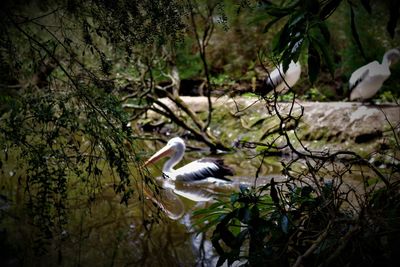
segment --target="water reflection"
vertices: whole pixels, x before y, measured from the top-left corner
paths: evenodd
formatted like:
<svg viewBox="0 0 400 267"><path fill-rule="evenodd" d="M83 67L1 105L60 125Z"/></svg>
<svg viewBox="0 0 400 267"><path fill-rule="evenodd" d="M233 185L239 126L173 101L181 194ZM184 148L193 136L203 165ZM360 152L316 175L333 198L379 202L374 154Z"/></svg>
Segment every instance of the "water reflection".
<svg viewBox="0 0 400 267"><path fill-rule="evenodd" d="M239 190L240 186L264 185L270 181L270 177L268 176L258 177L256 180L253 178L241 176L236 176L232 182L209 178L209 179L203 181L189 182L175 181L158 177L157 181L162 188L160 200L152 199L166 214L171 219L176 220L182 217L185 212L185 206L182 200L182 198L192 201L196 203L203 202L209 202L217 198L221 198L228 197L233 192Z"/></svg>
<svg viewBox="0 0 400 267"><path fill-rule="evenodd" d="M235 189L235 185L233 182L221 181L212 181L208 180L206 181L188 182L184 182L168 180L165 180L161 182L163 187L172 189L175 194L196 202L205 201L209 201L216 197L220 196L222 194L230 193Z"/></svg>
<svg viewBox="0 0 400 267"><path fill-rule="evenodd" d="M46 240L51 248L43 255L35 254L32 248L36 245L37 233L24 212L24 208L15 203L0 197L0 211L9 213L13 209L20 211L15 218L3 219L0 223L8 225L7 233L9 241L15 252L9 258L19 263L13 266L166 266L215 266L218 256L212 247L209 234L198 234L193 227L194 220L192 216L193 211L207 206L217 198L228 197L231 192L238 190L240 184L252 185L254 181L254 175L259 160L254 158L250 164L245 163L250 160L241 158L236 160L230 155L223 155L229 165L237 168L236 172L239 176L232 177L233 183L178 183L158 177L159 184L165 189L160 190L161 197L160 206L166 215L162 221L152 221L153 215L147 207L154 205L149 194L145 205L143 205L144 198L131 197L128 206L121 205L120 195L115 195L112 185L112 179L104 181L105 186L98 192L94 201L87 203L87 196L78 183L71 183L69 190L69 197L68 224L51 240ZM9 181L15 182L15 191L20 197L21 185L17 179ZM161 169L153 168L155 178L161 174ZM270 179L261 177L258 183L267 183ZM194 153L188 153L188 161L191 156L198 158ZM8 186L5 181L0 179L0 185ZM1 234L6 233L0 228ZM239 162L244 164L242 169Z"/></svg>
<svg viewBox="0 0 400 267"><path fill-rule="evenodd" d="M227 182L219 180L214 180L209 179L205 181L189 182L175 181L161 177L162 171L162 162L152 166L151 170L161 188L161 199L157 199L157 203L171 220L162 223L154 227L151 234L157 236L158 242L154 237L153 241L155 245L159 243L162 247L166 246L165 242L169 243L168 250L163 249L156 255L146 254L151 259L146 259L145 265L149 265L150 262L156 265L188 266L216 266L218 255L214 250L211 243L209 234L197 233L193 225L194 223L192 215L194 211L207 206L214 202L216 198L222 199L230 197L231 193L239 190L240 185L250 186L259 185L263 185L269 183L272 176L276 179L279 175L281 168L279 158L269 158L262 162L259 157L252 155L245 155L242 151L237 153L220 155L225 161L226 165L233 167L237 176L229 177L233 182ZM198 151L189 151L185 156L184 160L178 165L183 165L194 160L205 156L205 154ZM166 253L174 257L164 260L157 255ZM141 241L147 244L146 240ZM177 230L180 234L175 234ZM258 177L255 175L258 171Z"/></svg>
<svg viewBox="0 0 400 267"><path fill-rule="evenodd" d="M161 191L160 192L161 195L160 200L153 199L153 200L165 213L170 219L175 220L176 220L182 217L185 211L185 208L183 203L179 197L176 194L172 188L170 188L163 186Z"/></svg>
<svg viewBox="0 0 400 267"><path fill-rule="evenodd" d="M203 233L198 233L193 226L194 222L192 216L193 211L205 207L214 201L215 198L221 198L229 196L231 192L235 191L243 181L238 177L234 177L235 180L231 182L219 181L210 179L206 181L192 182L177 182L159 177L155 179L163 189L160 191L161 195L160 199L155 200L159 206L171 220L154 226L151 232L147 233L142 233L142 236L135 236L133 242L137 243L135 245L143 248L142 253L145 253L134 263L143 266L150 266L150 264L180 266L186 266L190 262L189 266L216 266L218 256L214 250L208 236ZM165 248L154 255L149 254L152 245L161 246ZM165 253L172 254L170 258L163 258ZM150 247L148 239L152 240ZM151 238L154 234L156 238Z"/></svg>
<svg viewBox="0 0 400 267"><path fill-rule="evenodd" d="M234 182L229 182L216 179L208 179L204 181L189 182L175 181L159 177L155 179L162 189L160 191L160 199L151 198L151 200L161 208L170 219L176 220L181 218L185 212L185 206L181 198L187 199L196 203L210 201L218 197L223 197L234 191L238 187L238 183Z"/></svg>

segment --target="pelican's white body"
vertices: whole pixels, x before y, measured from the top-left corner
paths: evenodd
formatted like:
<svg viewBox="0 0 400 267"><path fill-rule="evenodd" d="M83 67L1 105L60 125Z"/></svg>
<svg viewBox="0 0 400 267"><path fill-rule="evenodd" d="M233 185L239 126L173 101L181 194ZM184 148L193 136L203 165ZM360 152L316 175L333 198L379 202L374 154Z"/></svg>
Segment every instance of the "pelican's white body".
<svg viewBox="0 0 400 267"><path fill-rule="evenodd" d="M203 162L200 160L196 160L194 161L189 163L177 169L167 168L164 167L168 164L164 164L163 172L164 176L172 180L184 180L184 177L189 177L193 172L200 171L204 169L209 169L212 171L217 171L218 167L215 163L211 162ZM211 181L213 180L209 179L207 180ZM209 178L214 178L212 177L206 177Z"/></svg>
<svg viewBox="0 0 400 267"><path fill-rule="evenodd" d="M275 86L275 91L280 94L282 94L286 93L289 89L291 87L299 80L301 73L301 66L299 62L294 63L296 62L291 61L286 72L284 74L282 64L279 64L278 68L274 69L266 79L267 86L273 89L274 89Z"/></svg>
<svg viewBox="0 0 400 267"><path fill-rule="evenodd" d="M352 91L350 95L350 101L357 100L357 99L364 100L372 98L379 90L382 86L385 80L387 80L390 75L390 71L388 66L384 66L378 62L374 61L356 70L352 75L349 82L351 84L355 84L361 77L362 79L356 86Z"/></svg>
<svg viewBox="0 0 400 267"><path fill-rule="evenodd" d="M350 95L350 101L357 100L363 100L371 99L379 90L382 86L385 80L387 80L391 74L390 69L390 65L400 57L400 51L397 49L391 49L385 53L381 65L378 61L374 61L368 64L361 67L352 73L349 82L349 86L352 91Z"/></svg>
<svg viewBox="0 0 400 267"><path fill-rule="evenodd" d="M233 175L233 171L228 167L224 165L222 160L216 159L202 159L196 160L178 169L174 169L172 168L182 160L186 147L184 142L180 137L175 137L168 141L168 143L148 160L145 165L157 161L163 157L170 156L170 157L165 163L162 170L163 172L163 176L173 181L194 182L210 180L212 178L216 178L222 180L231 181L223 176L227 175Z"/></svg>

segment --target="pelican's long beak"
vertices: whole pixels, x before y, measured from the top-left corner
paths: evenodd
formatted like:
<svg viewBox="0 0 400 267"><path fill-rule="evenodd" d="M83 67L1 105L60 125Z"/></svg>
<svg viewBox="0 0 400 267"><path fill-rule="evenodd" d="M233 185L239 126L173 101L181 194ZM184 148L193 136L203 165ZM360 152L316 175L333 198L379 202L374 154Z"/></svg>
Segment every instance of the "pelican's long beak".
<svg viewBox="0 0 400 267"><path fill-rule="evenodd" d="M144 166L146 166L152 163L154 163L156 162L162 158L171 155L173 152L173 147L166 145L168 146L165 146L148 159L144 164Z"/></svg>

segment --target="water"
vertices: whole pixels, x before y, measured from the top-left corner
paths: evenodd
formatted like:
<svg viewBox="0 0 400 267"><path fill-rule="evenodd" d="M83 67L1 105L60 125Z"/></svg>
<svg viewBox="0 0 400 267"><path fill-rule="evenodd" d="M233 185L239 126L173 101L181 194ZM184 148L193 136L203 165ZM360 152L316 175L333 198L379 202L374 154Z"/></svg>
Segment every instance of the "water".
<svg viewBox="0 0 400 267"><path fill-rule="evenodd" d="M38 231L31 226L30 219L24 215L24 210L21 205L13 207L8 201L1 198L0 237L4 237L1 244L6 248L7 256L3 258L4 266L166 266L215 266L219 257L212 247L210 240L211 233L199 234L193 226L194 220L192 213L199 208L203 208L210 204L215 197L226 198L233 192L238 190L240 184L251 186L255 184L260 185L268 183L272 177L281 178L280 158L268 158L261 164L262 158L245 152L220 155L224 159L226 164L234 168L236 172L235 176L231 177L233 183L200 184L190 184L174 183L162 178L156 179L164 188L161 202L156 201L150 197L139 201L136 195L129 201L128 205L120 204L120 197L115 195L112 186L104 186L93 203L87 203L86 196L77 194L69 199L68 222L51 240L46 241L47 252L42 255L37 254L33 249L37 244ZM183 163L206 156L204 152L187 152ZM150 213L148 207L162 205L163 211L161 215L162 219L157 221L158 217ZM162 162L149 168L155 178L161 174ZM4 212L16 215L7 217Z"/></svg>
<svg viewBox="0 0 400 267"><path fill-rule="evenodd" d="M192 216L193 211L206 206L216 197L223 198L229 196L231 192L238 190L239 184L254 184L255 174L260 165L260 159L251 155L237 154L219 155L225 159L226 164L234 168L236 172L232 183L227 183L206 185L200 184L193 185L175 184L159 178L159 182L166 189L162 191L164 210L161 215L161 220L149 211L149 207L160 204L149 198L139 200L136 193L127 205L120 204L120 196L116 195L110 182L106 177L102 178L103 188L98 191L94 202L88 204L87 196L79 182L70 184L67 214L68 221L62 229L54 228L54 236L50 239L42 238L39 231L32 224L31 218L27 215L25 203L24 184L12 177L24 177L24 170L15 166L3 166L5 172L14 171L12 176L0 180L2 192L9 197L0 199L0 246L4 253L0 255L1 266L196 266L215 266L218 256L213 249L208 235L199 234L193 226L194 220ZM257 183L268 183L271 172L279 173L279 160L275 158L274 162L263 164ZM205 152L187 152L183 163L206 156ZM155 178L161 174L162 163L149 167Z"/></svg>

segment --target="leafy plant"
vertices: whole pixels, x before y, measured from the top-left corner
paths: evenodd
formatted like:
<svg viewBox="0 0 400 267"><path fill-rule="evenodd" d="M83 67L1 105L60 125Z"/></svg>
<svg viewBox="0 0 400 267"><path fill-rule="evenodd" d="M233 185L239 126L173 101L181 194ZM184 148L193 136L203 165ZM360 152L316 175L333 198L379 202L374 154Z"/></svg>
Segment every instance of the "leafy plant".
<svg viewBox="0 0 400 267"><path fill-rule="evenodd" d="M213 246L219 255L217 266L222 266L226 260L229 266L238 260L245 266L289 266L296 265L302 261L315 264L321 259L328 257L331 252L335 250L341 235L336 232L346 226L335 225L332 220L351 220L350 214L336 212L332 218L329 214L335 200L335 195L332 183L327 182L318 189L314 189L308 185L300 186L285 182L278 184L272 179L270 183L257 188L241 186L240 192L231 194L230 201L224 202L219 200L207 208L195 211L193 215L199 217L196 224L203 227L199 231L206 231L213 228L211 238ZM313 246L308 245L307 240L312 241ZM309 249L315 253L310 254ZM313 238L314 233L318 236Z"/></svg>
<svg viewBox="0 0 400 267"><path fill-rule="evenodd" d="M322 59L333 77L335 69L330 42L331 40L331 34L326 21L344 1L342 0L294 0L281 3L273 1L254 1L259 3L256 8L264 10L267 15L268 23L265 24L264 31L266 33L276 24L281 21L285 21L278 34L276 35L273 46L273 56L278 62L282 62L283 70L286 71L291 61L297 62L304 50L307 55L308 71L309 80L313 85L319 75ZM350 10L350 26L353 39L365 59L364 51L356 25L355 10L358 6L353 1L346 1ZM392 0L388 6L390 17L387 25L387 29L393 39L398 17L398 4ZM360 0L360 4L371 14L371 8L370 1ZM250 1L242 1L242 3L246 3Z"/></svg>
<svg viewBox="0 0 400 267"><path fill-rule="evenodd" d="M114 60L131 56L134 52L143 51L155 43L159 45L169 40L176 41L182 28L179 11L181 5L167 1L143 1L139 2L121 1L106 2L102 1L84 2L63 0L45 4L28 0L29 7L10 1L5 1L0 12L0 66L4 72L0 77L0 88L6 89L0 100L2 107L0 121L0 169L9 169L12 174L2 177L2 183L22 189L22 195L15 196L12 189L4 193L16 212L20 212L21 218L34 227L35 246L26 249L34 249L40 255L46 252L49 240L65 241L59 237L63 235L70 219L71 200L78 195L89 206L105 188L105 175L121 203L126 204L133 198L143 204L142 212L144 225L160 219L160 207L153 203L145 203L145 198L158 199L159 188L141 164L140 145L128 124L130 120L119 99L120 88L114 82ZM135 88L135 92L142 93L140 88Z"/></svg>
<svg viewBox="0 0 400 267"><path fill-rule="evenodd" d="M389 237L383 233L387 230L397 232L399 228L391 223L397 218L397 209L384 200L385 212L392 213L384 222L386 230L380 231L381 222L374 215L380 208L372 204L380 194L388 194L397 199L399 186L397 180L398 168L394 166L387 170L376 167L368 156L362 156L350 150L321 151L310 149L299 139L297 128L305 110L296 100L295 95L291 95L291 106L284 108L278 102L278 95L271 98L266 96L262 98L271 116L279 119L276 129L267 131L262 138L263 142L241 140L236 143L237 148L255 149L261 159L260 170L266 157L275 155L278 150L286 155L281 159L282 169L282 176L278 184L274 179L264 186L251 188L242 187L240 192L232 195L230 201L224 202L219 200L208 208L195 213L199 218L198 224L205 224L199 231L212 231L211 241L219 256L218 266L226 262L230 265L239 260L245 266L308 266L371 265L376 261L391 262L397 250L393 240L387 243L380 241L379 234ZM360 173L363 184L362 191L345 181L356 172ZM386 151L393 157L398 149L397 135L398 125L394 126L389 123L396 143L394 151ZM374 252L373 246L363 246L367 242L385 248ZM257 170L254 185L259 174Z"/></svg>

